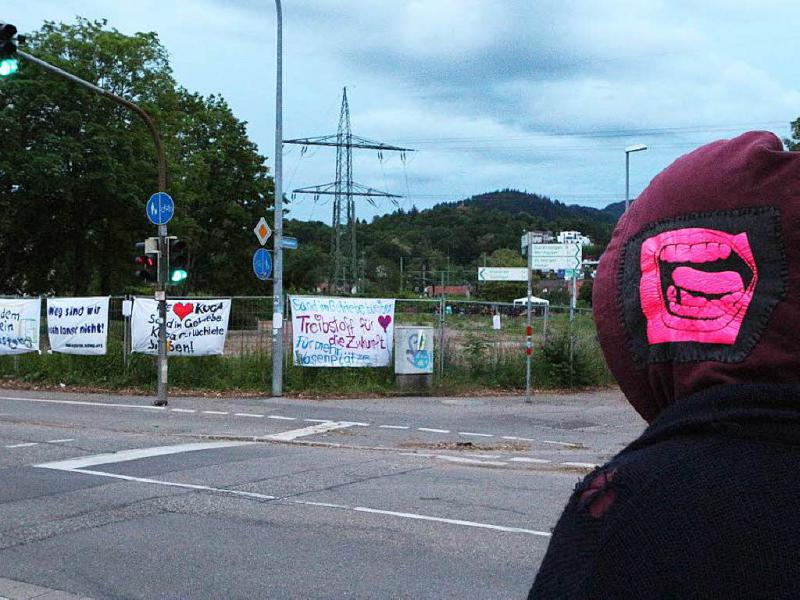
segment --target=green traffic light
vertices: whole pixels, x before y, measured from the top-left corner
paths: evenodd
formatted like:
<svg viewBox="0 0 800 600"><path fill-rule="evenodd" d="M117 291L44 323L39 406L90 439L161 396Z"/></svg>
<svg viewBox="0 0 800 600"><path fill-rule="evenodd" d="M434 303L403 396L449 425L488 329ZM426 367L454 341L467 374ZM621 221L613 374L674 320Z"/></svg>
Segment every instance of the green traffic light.
<svg viewBox="0 0 800 600"><path fill-rule="evenodd" d="M170 279L171 283L180 283L188 278L188 271L181 269L176 269L171 272Z"/></svg>
<svg viewBox="0 0 800 600"><path fill-rule="evenodd" d="M17 72L19 63L17 59L11 58L8 58L0 60L0 77L7 77Z"/></svg>

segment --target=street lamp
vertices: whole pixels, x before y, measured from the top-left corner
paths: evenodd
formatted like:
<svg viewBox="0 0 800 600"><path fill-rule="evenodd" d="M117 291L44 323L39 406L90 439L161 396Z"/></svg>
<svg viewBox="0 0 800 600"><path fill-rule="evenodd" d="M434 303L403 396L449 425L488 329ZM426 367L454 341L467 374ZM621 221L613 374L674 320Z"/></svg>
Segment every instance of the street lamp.
<svg viewBox="0 0 800 600"><path fill-rule="evenodd" d="M625 204L625 211L627 212L629 205L629 158L631 153L636 152L647 150L647 146L642 144L637 144L625 148L626 162L626 181Z"/></svg>
<svg viewBox="0 0 800 600"><path fill-rule="evenodd" d="M275 128L274 219L273 241L274 245L273 321L272 338L272 396L282 396L283 383L283 235L282 145L282 85L283 81L282 64L282 13L280 0L275 0L277 16L277 57L276 80L276 124Z"/></svg>

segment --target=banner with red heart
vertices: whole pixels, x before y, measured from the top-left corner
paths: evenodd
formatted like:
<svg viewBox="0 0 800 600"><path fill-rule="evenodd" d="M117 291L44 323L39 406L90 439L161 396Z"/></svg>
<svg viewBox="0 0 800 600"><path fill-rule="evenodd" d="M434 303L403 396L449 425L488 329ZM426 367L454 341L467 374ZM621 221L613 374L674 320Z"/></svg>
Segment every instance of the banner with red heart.
<svg viewBox="0 0 800 600"><path fill-rule="evenodd" d="M182 321L190 314L194 311L194 303L176 303L173 307L173 311L178 317Z"/></svg>

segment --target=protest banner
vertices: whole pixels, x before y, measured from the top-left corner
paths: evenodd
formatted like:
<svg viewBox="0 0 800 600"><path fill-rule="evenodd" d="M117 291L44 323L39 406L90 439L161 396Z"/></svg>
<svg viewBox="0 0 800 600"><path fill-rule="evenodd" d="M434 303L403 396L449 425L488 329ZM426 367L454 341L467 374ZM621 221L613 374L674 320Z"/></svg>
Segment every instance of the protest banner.
<svg viewBox="0 0 800 600"><path fill-rule="evenodd" d="M190 356L223 355L231 304L231 299L200 300L196 299L180 300L176 299L167 301L167 347L169 356ZM156 355L158 351L158 301L147 298L135 298L131 318L131 334L132 352Z"/></svg>
<svg viewBox="0 0 800 600"><path fill-rule="evenodd" d="M47 328L51 352L82 355L104 355L107 351L109 297L84 297L82 298L47 298Z"/></svg>
<svg viewBox="0 0 800 600"><path fill-rule="evenodd" d="M394 299L377 299L292 296L290 300L292 315L294 365L308 367L384 367L391 365L394 330Z"/></svg>
<svg viewBox="0 0 800 600"><path fill-rule="evenodd" d="M37 299L0 299L0 355L13 355L31 352L39 352L39 340L40 322L41 300Z"/></svg>

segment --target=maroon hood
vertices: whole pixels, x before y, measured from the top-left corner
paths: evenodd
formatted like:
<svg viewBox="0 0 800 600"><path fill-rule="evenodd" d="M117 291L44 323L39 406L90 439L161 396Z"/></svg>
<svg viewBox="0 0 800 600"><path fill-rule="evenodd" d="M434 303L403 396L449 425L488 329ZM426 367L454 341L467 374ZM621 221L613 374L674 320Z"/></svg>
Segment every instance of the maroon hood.
<svg viewBox="0 0 800 600"><path fill-rule="evenodd" d="M731 140L713 142L678 159L654 179L619 222L599 265L593 292L594 316L605 357L629 402L649 422L664 408L677 400L721 383L800 383L800 153L784 152L780 139L768 132L749 132Z"/></svg>

